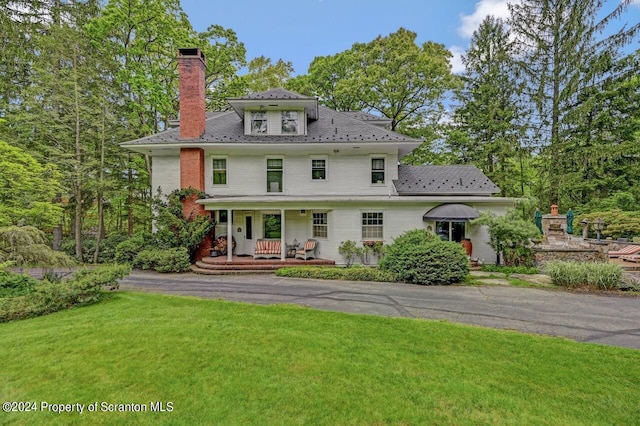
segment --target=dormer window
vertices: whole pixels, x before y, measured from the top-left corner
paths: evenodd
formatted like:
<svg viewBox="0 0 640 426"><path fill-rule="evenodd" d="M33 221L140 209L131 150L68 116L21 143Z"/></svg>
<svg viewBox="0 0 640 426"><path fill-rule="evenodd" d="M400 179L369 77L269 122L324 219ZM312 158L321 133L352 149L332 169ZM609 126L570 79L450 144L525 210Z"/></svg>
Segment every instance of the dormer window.
<svg viewBox="0 0 640 426"><path fill-rule="evenodd" d="M282 111L282 134L298 134L298 112L294 111Z"/></svg>
<svg viewBox="0 0 640 426"><path fill-rule="evenodd" d="M267 112L251 112L251 134L267 134Z"/></svg>

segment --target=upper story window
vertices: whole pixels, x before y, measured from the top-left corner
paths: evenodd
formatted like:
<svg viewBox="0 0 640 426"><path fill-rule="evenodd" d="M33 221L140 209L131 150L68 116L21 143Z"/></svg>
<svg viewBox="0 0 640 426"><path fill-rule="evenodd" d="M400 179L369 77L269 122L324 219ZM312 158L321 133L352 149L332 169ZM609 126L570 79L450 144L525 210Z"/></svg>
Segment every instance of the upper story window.
<svg viewBox="0 0 640 426"><path fill-rule="evenodd" d="M312 159L311 161L312 165L312 169L311 173L312 180L326 180L326 159Z"/></svg>
<svg viewBox="0 0 640 426"><path fill-rule="evenodd" d="M279 158L268 158L267 161L267 192L274 192L279 193L283 191L283 159Z"/></svg>
<svg viewBox="0 0 640 426"><path fill-rule="evenodd" d="M227 185L227 160L224 158L214 158L212 163L213 167L213 185Z"/></svg>
<svg viewBox="0 0 640 426"><path fill-rule="evenodd" d="M385 181L385 158L371 158L371 184L383 184Z"/></svg>
<svg viewBox="0 0 640 426"><path fill-rule="evenodd" d="M267 112L251 112L251 134L267 134L268 131L267 120L268 119Z"/></svg>
<svg viewBox="0 0 640 426"><path fill-rule="evenodd" d="M294 111L282 111L282 126L281 130L282 134L299 134L298 112Z"/></svg>

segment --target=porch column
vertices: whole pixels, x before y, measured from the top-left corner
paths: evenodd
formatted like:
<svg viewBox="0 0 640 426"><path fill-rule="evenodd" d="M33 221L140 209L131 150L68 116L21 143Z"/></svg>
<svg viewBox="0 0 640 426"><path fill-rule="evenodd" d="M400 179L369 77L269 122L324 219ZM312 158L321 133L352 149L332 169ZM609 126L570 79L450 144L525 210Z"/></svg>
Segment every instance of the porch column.
<svg viewBox="0 0 640 426"><path fill-rule="evenodd" d="M284 262L286 261L286 251L287 253L286 247L285 226L285 211L286 210L282 209L280 210L281 214L281 261Z"/></svg>
<svg viewBox="0 0 640 426"><path fill-rule="evenodd" d="M233 218L231 209L227 209L227 261L230 262L232 261L233 249L233 223L232 225Z"/></svg>

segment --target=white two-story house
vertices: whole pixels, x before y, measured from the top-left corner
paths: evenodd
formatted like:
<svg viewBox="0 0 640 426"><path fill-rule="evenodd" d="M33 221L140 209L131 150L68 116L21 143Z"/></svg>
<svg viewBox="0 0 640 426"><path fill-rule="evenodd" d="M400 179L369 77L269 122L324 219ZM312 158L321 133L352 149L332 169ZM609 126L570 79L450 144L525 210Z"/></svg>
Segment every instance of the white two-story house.
<svg viewBox="0 0 640 426"><path fill-rule="evenodd" d="M419 228L439 234L443 239L458 241L468 237L474 243L472 256L491 262L496 261L484 228L469 226L469 221L486 209L502 215L514 200L491 196L500 190L475 166L401 166L399 160L422 142L387 129L389 121L366 113L338 112L319 105L318 99L279 89L228 100L230 111L205 113L204 58L199 49L181 49L179 56L180 80L180 127L154 135L121 144L128 149L152 156L152 184L154 193L159 187L165 195L178 188L195 187L208 196L191 204L201 214L211 214L217 221L216 233L232 235L236 242L234 255L252 255L258 239L280 240L282 249L280 259L284 261L287 255L285 247L311 239L317 240L317 257L344 263L337 249L342 241L353 240L359 245L372 241L391 243L395 237L408 230ZM230 249L226 255L231 262L233 258Z"/></svg>

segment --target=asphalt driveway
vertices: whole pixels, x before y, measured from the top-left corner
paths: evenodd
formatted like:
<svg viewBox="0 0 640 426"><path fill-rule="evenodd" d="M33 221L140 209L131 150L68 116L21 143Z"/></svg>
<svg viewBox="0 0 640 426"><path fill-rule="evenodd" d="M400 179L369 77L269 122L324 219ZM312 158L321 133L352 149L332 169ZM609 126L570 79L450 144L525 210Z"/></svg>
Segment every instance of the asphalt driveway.
<svg viewBox="0 0 640 426"><path fill-rule="evenodd" d="M384 316L435 319L501 329L510 329L524 332L564 337L578 341L640 349L640 298L636 297L578 294L554 290L500 286L461 287L455 286L420 286L403 284L314 280L275 277L271 275L204 276L193 274L163 274L135 271L120 282L122 289L147 291L262 304L296 304L317 309Z"/></svg>

